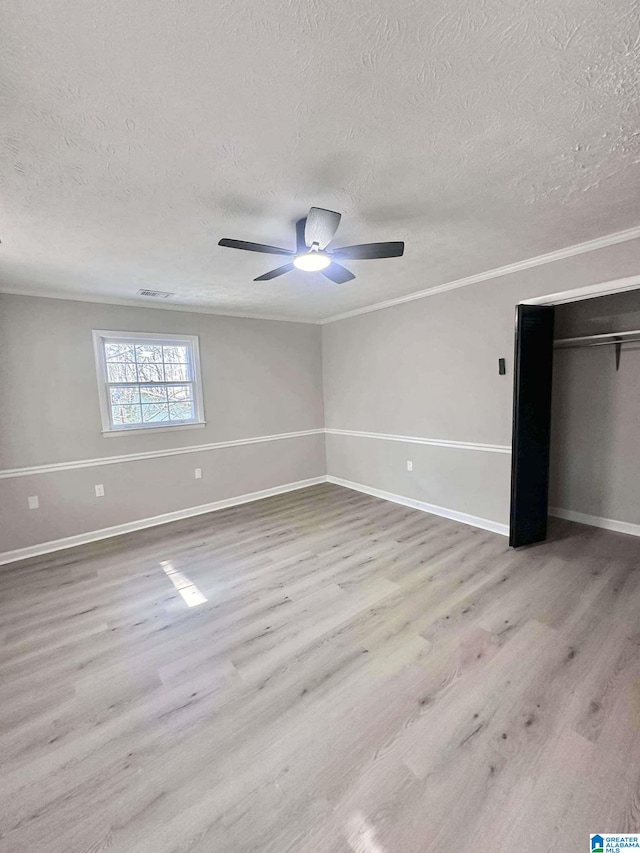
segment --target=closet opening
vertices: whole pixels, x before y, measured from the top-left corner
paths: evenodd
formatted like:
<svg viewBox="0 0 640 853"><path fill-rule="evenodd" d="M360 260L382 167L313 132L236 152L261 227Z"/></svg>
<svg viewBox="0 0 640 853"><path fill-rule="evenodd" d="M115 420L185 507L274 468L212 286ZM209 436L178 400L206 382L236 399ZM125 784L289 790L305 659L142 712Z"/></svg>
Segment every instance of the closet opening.
<svg viewBox="0 0 640 853"><path fill-rule="evenodd" d="M640 289L636 287L572 300L548 298L550 304L522 304L517 307L513 420L510 543L514 548L546 540L549 516L640 536Z"/></svg>

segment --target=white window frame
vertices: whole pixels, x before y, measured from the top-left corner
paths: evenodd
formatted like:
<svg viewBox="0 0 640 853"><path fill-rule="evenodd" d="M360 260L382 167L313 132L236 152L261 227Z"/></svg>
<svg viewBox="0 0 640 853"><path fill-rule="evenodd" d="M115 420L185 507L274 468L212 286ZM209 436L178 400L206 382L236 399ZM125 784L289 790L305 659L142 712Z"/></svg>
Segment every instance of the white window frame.
<svg viewBox="0 0 640 853"><path fill-rule="evenodd" d="M145 433L152 431L169 431L202 428L205 424L198 336L141 332L129 332L105 330L93 330L92 334L98 387L98 392L103 436L107 437ZM143 342L161 344L182 344L188 346L191 368L193 377L190 381L193 385L194 419L174 423L162 422L128 425L113 425L109 395L109 385L106 367L105 352L105 342L112 341L136 344Z"/></svg>

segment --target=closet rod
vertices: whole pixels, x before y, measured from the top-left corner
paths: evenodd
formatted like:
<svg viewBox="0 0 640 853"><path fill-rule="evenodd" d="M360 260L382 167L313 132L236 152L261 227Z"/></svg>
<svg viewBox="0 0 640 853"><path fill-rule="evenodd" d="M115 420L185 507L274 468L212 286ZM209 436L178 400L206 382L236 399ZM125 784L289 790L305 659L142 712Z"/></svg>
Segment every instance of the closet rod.
<svg viewBox="0 0 640 853"><path fill-rule="evenodd" d="M554 340L554 348L565 348L610 345L618 345L626 343L640 342L640 330L632 330L634 331L617 332L595 335L560 339Z"/></svg>

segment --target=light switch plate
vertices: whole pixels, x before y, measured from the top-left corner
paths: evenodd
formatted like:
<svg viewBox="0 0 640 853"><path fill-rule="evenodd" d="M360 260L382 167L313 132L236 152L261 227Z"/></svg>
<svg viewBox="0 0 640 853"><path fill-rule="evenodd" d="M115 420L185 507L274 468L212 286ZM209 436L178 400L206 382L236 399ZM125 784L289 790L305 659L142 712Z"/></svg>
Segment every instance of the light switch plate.
<svg viewBox="0 0 640 853"><path fill-rule="evenodd" d="M104 491L104 485L100 484L96 484L95 487L95 493L96 497L99 497L104 496L105 492Z"/></svg>
<svg viewBox="0 0 640 853"><path fill-rule="evenodd" d="M407 471L413 471L413 462L409 460L407 462Z"/></svg>
<svg viewBox="0 0 640 853"><path fill-rule="evenodd" d="M28 499L28 508L32 510L40 508L39 507L39 500L38 496L29 496Z"/></svg>
<svg viewBox="0 0 640 853"><path fill-rule="evenodd" d="M200 468L196 468L195 471L195 479L201 479L202 477L202 469Z"/></svg>

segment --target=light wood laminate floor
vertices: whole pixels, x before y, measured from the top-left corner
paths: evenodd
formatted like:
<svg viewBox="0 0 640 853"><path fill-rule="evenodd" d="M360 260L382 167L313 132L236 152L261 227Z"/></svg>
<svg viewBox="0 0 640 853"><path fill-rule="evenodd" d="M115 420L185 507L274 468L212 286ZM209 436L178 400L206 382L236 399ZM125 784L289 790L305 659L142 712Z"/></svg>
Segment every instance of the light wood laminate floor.
<svg viewBox="0 0 640 853"><path fill-rule="evenodd" d="M390 853L537 853L541 850L588 851L589 832L630 832L640 828L640 540L559 521L545 545L513 552L502 537L333 486L324 485L9 566L0 571L0 852L5 853Z"/></svg>

